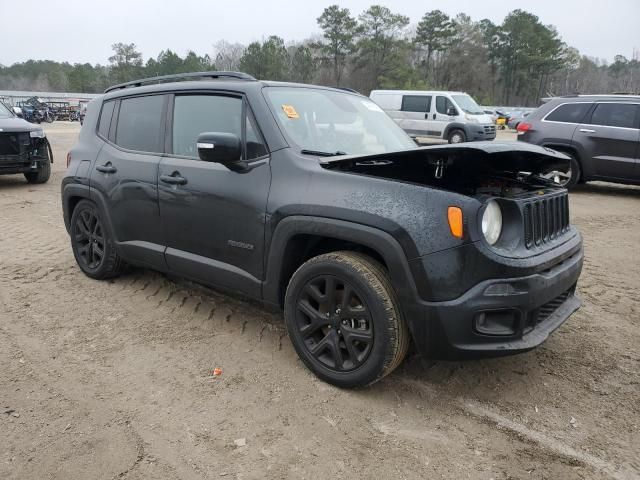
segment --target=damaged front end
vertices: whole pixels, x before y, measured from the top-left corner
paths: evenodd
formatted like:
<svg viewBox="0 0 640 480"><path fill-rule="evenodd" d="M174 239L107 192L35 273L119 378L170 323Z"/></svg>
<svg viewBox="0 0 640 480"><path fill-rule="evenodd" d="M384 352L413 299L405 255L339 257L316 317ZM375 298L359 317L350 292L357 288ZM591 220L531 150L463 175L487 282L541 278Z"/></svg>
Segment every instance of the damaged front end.
<svg viewBox="0 0 640 480"><path fill-rule="evenodd" d="M565 154L550 149L527 144L513 143L475 142L461 145L448 145L430 146L404 151L362 156L343 156L324 159L320 162L325 168L358 174L367 175L398 181L444 189L471 196L485 194L506 197L542 188L561 188L559 184L553 182L543 176L548 172L557 170L565 166L569 159Z"/></svg>
<svg viewBox="0 0 640 480"><path fill-rule="evenodd" d="M42 131L24 131L12 132L0 131L0 174L10 174L27 173L37 171L44 162L48 162L53 163L53 157L52 150L47 138Z"/></svg>
<svg viewBox="0 0 640 480"><path fill-rule="evenodd" d="M430 241L431 248L424 248L408 262L416 282L417 295L413 297L403 292L405 313L418 349L426 355L442 358L482 355L500 355L525 351L541 343L579 307L580 301L574 294L583 263L582 242L579 232L569 223L569 206L567 189L541 176L568 161L568 157L555 151L525 144L497 143L469 143L471 144L437 146L379 155L333 157L322 161L323 168L387 180L424 188L424 204L417 205L407 225L416 225L409 235L416 241ZM447 213L453 208L459 212L459 223L446 226ZM398 188L398 202L406 188ZM447 237L449 242L432 241ZM422 217L430 218L428 222L420 223Z"/></svg>

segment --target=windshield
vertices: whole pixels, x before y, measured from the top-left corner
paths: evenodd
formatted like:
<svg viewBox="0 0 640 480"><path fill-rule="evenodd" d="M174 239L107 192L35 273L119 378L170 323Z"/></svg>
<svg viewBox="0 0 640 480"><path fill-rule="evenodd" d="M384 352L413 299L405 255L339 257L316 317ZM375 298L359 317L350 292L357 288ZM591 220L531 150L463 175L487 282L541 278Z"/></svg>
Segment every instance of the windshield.
<svg viewBox="0 0 640 480"><path fill-rule="evenodd" d="M291 139L303 150L336 154L361 155L391 152L415 148L416 144L409 137L381 108L365 97L329 90L294 87L268 87L263 90L279 124Z"/></svg>
<svg viewBox="0 0 640 480"><path fill-rule="evenodd" d="M464 94L465 95L452 95L452 97L458 105L465 113L475 115L480 115L484 113L481 107L477 104L473 98L468 95Z"/></svg>
<svg viewBox="0 0 640 480"><path fill-rule="evenodd" d="M10 109L3 104L5 103L0 102L0 118L8 118L13 117L13 114Z"/></svg>

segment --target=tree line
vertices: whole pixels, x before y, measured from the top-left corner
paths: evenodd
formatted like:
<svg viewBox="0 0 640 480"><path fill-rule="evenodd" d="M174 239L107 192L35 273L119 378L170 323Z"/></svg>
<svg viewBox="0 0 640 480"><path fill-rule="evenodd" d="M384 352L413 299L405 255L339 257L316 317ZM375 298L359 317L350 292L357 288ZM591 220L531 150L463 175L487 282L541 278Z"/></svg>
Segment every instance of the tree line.
<svg viewBox="0 0 640 480"><path fill-rule="evenodd" d="M451 17L438 9L428 12L414 25L408 17L376 4L355 17L348 9L333 5L325 9L317 19L320 33L303 41L289 43L277 35L245 45L220 41L214 45L213 54L201 56L190 50L184 57L168 49L145 62L135 44L115 43L108 65L74 64L44 60L31 60L9 66L0 66L0 89L63 91L90 93L100 92L110 85L138 78L204 70L240 70L262 79L300 82L349 87L366 94L373 89L426 89L467 91L483 105L538 105L541 97L577 93L640 92L640 61L637 55L631 59L618 55L609 63L583 55L576 49L565 44L554 26L543 24L537 16L519 9L509 13L500 25L486 19L476 21L464 13Z"/></svg>

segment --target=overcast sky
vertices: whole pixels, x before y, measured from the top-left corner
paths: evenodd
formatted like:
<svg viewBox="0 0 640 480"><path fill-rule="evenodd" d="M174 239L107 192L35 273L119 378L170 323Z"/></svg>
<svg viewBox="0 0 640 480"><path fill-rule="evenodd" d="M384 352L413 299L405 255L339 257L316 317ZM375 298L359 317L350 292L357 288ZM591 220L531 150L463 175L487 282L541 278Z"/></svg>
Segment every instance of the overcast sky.
<svg viewBox="0 0 640 480"><path fill-rule="evenodd" d="M282 36L286 41L304 39L318 32L316 19L325 7L337 2L320 0L108 0L0 0L0 64L6 65L31 59L50 59L59 61L100 63L106 64L111 53L111 44L118 42L135 43L143 54L145 60L151 56L156 57L160 50L170 48L183 56L190 48L199 54L212 53L214 43L222 39L232 42L248 43L272 35ZM460 12L468 13L475 21L486 17L499 24L510 10L520 8L536 14L543 23L555 25L566 43L579 49L581 53L611 61L616 53L632 58L633 48L640 52L640 0L460 0L452 1L380 0L343 0L338 3L356 15L375 3L386 5L393 11L409 16L414 25L427 10L440 9L452 16Z"/></svg>

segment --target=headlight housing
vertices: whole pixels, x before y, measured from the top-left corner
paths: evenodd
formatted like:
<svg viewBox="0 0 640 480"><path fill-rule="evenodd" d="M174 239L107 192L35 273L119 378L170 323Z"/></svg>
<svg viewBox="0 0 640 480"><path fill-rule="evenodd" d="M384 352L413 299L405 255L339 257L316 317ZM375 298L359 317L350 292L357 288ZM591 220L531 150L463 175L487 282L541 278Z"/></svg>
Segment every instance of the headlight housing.
<svg viewBox="0 0 640 480"><path fill-rule="evenodd" d="M498 240L502 231L502 211L500 206L496 200L490 200L486 205L484 212L482 216L481 225L482 232L486 240L490 245L494 245Z"/></svg>
<svg viewBox="0 0 640 480"><path fill-rule="evenodd" d="M470 123L479 123L479 119L473 116L466 114L465 115L465 119Z"/></svg>
<svg viewBox="0 0 640 480"><path fill-rule="evenodd" d="M44 130L40 129L41 130L34 130L29 132L31 138L45 138L46 135L45 134Z"/></svg>

